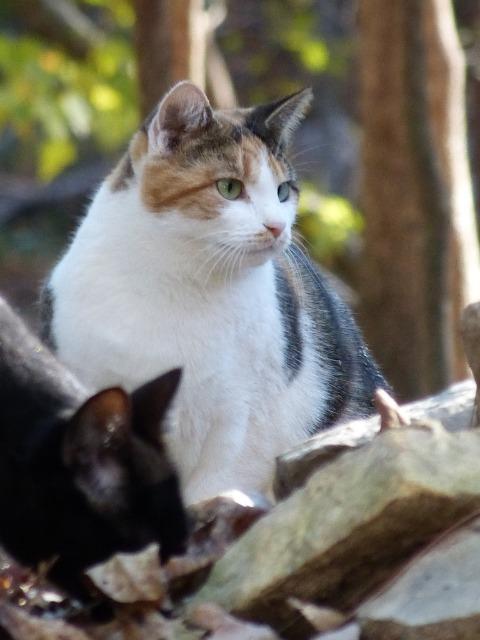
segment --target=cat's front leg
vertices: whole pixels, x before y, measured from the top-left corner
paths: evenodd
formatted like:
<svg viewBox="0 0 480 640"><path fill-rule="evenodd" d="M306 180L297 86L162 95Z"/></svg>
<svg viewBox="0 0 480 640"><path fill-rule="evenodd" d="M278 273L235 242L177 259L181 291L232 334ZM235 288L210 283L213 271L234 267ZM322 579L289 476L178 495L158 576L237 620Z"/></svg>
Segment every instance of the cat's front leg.
<svg viewBox="0 0 480 640"><path fill-rule="evenodd" d="M240 422L238 418L234 421L230 420L222 424L217 423L216 428L210 431L203 445L198 462L193 472L184 484L184 498L187 504L191 504L208 499L230 490L235 489L247 492L265 492L271 477L273 466L273 459L268 459L260 455L251 454L252 448L248 432L248 418Z"/></svg>

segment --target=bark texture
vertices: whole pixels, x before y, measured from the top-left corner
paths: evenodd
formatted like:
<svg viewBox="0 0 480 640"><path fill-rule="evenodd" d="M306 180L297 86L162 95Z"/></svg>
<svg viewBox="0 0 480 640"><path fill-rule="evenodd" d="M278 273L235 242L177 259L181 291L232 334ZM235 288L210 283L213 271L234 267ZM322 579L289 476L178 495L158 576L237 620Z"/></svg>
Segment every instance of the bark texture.
<svg viewBox="0 0 480 640"><path fill-rule="evenodd" d="M204 9L202 0L133 0L136 15L135 38L135 45L137 57L141 110L144 117L148 115L165 92L175 83L181 80L190 79L203 88L205 87L205 63L208 23L208 15Z"/></svg>
<svg viewBox="0 0 480 640"><path fill-rule="evenodd" d="M396 391L404 399L438 391L452 381L462 379L468 372L460 341L460 317L463 306L479 297L479 261L471 182L467 159L464 108L464 58L458 42L450 0L392 0L386 4L380 0L361 0L360 8L361 97L364 132L362 151L362 204L366 220L364 265L362 279L363 318L366 336Z"/></svg>

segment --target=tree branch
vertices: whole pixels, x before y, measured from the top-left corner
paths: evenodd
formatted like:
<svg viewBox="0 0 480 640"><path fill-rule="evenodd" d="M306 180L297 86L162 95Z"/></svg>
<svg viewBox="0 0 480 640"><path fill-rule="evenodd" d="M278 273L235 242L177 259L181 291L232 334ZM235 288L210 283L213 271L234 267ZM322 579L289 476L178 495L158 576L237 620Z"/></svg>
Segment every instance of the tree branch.
<svg viewBox="0 0 480 640"><path fill-rule="evenodd" d="M57 179L46 185L41 184L34 180L12 176L6 173L0 173L0 227L17 218L25 215L34 213L49 206L58 206L67 201L86 197L98 184L108 170L111 163L103 160L78 167L61 175Z"/></svg>
<svg viewBox="0 0 480 640"><path fill-rule="evenodd" d="M42 38L58 45L73 57L82 59L86 57L91 48L99 43L104 35L101 29L91 20L70 0L19 0L7 0L8 6L27 28Z"/></svg>

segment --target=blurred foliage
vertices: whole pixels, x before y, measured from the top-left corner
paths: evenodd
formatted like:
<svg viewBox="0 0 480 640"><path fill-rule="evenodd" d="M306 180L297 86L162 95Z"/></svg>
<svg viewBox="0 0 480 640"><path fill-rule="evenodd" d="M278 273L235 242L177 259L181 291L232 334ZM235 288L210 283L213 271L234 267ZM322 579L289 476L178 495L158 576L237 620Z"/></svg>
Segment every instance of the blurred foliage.
<svg viewBox="0 0 480 640"><path fill-rule="evenodd" d="M321 19L319 10L322 0L263 0L256 5L255 14L248 13L241 3L229 2L229 14L235 16L220 28L219 41L235 78L239 80L239 94L245 103L265 101L296 90L312 82L312 74L322 74L341 79L345 77L352 54L353 45L350 39L335 35L328 37L320 35L319 23ZM272 69L282 71L272 74Z"/></svg>
<svg viewBox="0 0 480 640"><path fill-rule="evenodd" d="M304 183L301 190L299 205L299 214L297 220L297 227L307 243L307 248L314 259L328 266L332 266L333 258L343 251L348 241L354 236L361 232L363 225L363 218L347 199L338 196L322 194L312 184Z"/></svg>
<svg viewBox="0 0 480 640"><path fill-rule="evenodd" d="M74 0L76 5L94 22L103 35L99 41L90 47L85 57L74 56L65 46L32 33L27 24L4 5L0 11L0 161L15 173L49 181L71 165L99 155L110 154L123 146L139 122L132 31L134 15L130 0ZM229 2L229 17L220 30L219 43L225 54L242 102L256 103L272 99L308 84L320 74L340 79L345 75L353 43L340 37L327 38L319 35L319 0L265 0L257 7L254 15L244 10L241 3ZM311 183L302 187L298 225L314 257L331 266L349 238L361 230L361 218L348 201L337 196L321 194ZM9 246L27 263L32 254L42 254L42 237L57 236L50 227L45 227L31 219L28 224L3 233L0 252L5 260ZM60 237L63 223L58 222ZM271 73L272 68L282 73Z"/></svg>
<svg viewBox="0 0 480 640"><path fill-rule="evenodd" d="M91 48L85 60L75 59L60 47L27 34L0 32L0 129L12 128L19 148L16 152L23 172L31 171L44 180L49 180L78 159L89 143L102 152L110 152L121 146L136 126L138 117L135 90L134 64L130 33L134 18L130 3L126 0L85 0L82 4L88 9L90 5L102 13L102 22L108 26L101 41Z"/></svg>

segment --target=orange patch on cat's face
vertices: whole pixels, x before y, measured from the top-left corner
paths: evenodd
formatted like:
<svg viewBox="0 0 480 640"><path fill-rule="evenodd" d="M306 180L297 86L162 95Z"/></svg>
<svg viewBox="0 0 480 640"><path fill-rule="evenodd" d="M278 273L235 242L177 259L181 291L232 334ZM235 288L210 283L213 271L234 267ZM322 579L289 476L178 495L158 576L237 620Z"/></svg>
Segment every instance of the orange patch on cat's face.
<svg viewBox="0 0 480 640"><path fill-rule="evenodd" d="M216 153L214 148L215 138L212 138L212 149L206 149L204 154L192 161L189 155L190 149L186 146L165 157L155 157L146 161L141 182L141 194L146 207L154 213L161 213L174 209L189 217L200 219L212 219L220 215L227 201L217 192L216 183L220 178L235 178L242 181L245 185L255 180L262 154L266 147L260 139L252 135L242 135L238 142L224 138L225 142ZM269 153L269 165L280 183L286 179L286 167Z"/></svg>

